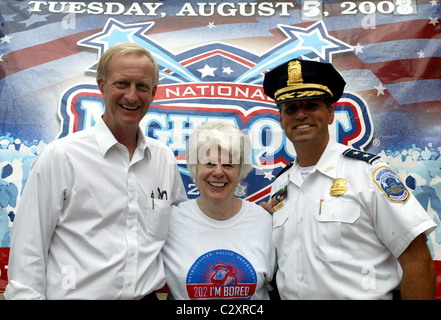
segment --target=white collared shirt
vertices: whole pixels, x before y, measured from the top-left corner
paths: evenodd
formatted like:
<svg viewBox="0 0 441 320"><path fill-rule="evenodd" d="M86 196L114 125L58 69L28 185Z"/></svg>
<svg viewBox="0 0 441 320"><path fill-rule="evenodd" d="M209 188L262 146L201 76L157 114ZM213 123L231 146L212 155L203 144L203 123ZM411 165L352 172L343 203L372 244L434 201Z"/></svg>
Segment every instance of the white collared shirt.
<svg viewBox="0 0 441 320"><path fill-rule="evenodd" d="M173 153L159 141L147 137L139 130L138 145L130 161L128 150L116 140L100 117L94 127L51 142L34 163L19 205L13 227L8 275L9 281L5 294L6 299L138 299L162 287L165 281L162 258L159 253L166 239L170 205L186 200L186 194ZM158 189L167 192L167 197L158 200Z"/></svg>
<svg viewBox="0 0 441 320"><path fill-rule="evenodd" d="M349 147L330 141L324 153L315 167L305 179L302 178L300 168L297 162L274 182L271 194L279 194L283 200L273 216L273 238L277 251L279 269L276 278L279 291L282 299L374 299L391 298L391 291L400 284L401 272L397 259L415 237L422 233L429 234L436 226L414 196L408 194L406 201L392 202L384 190L377 185L375 178L387 177L389 168L382 160L376 160L373 164L347 157L342 154ZM279 192L286 186L288 193Z"/></svg>

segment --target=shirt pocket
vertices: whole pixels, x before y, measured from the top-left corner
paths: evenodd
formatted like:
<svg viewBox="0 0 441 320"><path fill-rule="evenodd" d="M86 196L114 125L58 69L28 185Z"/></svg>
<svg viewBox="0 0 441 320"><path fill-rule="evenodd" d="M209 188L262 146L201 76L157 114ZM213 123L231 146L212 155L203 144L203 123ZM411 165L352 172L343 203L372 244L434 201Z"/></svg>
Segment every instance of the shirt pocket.
<svg viewBox="0 0 441 320"><path fill-rule="evenodd" d="M361 211L360 206L356 203L345 202L338 198L334 198L329 200L320 202L318 210L314 210L315 223L314 238L314 250L316 255L323 261L341 261L353 259L358 250L358 222Z"/></svg>
<svg viewBox="0 0 441 320"><path fill-rule="evenodd" d="M167 235L168 231L168 224L169 220L170 212L171 201L168 200L152 199L148 201L147 220L147 232L149 236L156 240L166 240Z"/></svg>
<svg viewBox="0 0 441 320"><path fill-rule="evenodd" d="M285 224L288 218L288 211L283 209L273 213L273 229L279 228Z"/></svg>
<svg viewBox="0 0 441 320"><path fill-rule="evenodd" d="M288 209L284 208L273 213L273 231L272 235L275 246L279 249L280 251L283 246L283 244L285 237L287 223L289 215Z"/></svg>

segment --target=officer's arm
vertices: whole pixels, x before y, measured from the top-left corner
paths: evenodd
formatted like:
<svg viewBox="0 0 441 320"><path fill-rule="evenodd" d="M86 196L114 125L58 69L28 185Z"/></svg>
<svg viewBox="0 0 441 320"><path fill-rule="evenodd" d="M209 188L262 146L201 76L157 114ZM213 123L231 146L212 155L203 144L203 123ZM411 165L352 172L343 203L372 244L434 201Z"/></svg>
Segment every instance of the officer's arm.
<svg viewBox="0 0 441 320"><path fill-rule="evenodd" d="M271 214L275 213L274 212L273 208L271 204L267 202L263 202L259 203L259 205L269 212Z"/></svg>
<svg viewBox="0 0 441 320"><path fill-rule="evenodd" d="M436 270L425 240L425 236L422 234L413 240L406 250L401 254L398 260L403 270L403 276L401 286L401 299L434 299L435 295L436 279Z"/></svg>

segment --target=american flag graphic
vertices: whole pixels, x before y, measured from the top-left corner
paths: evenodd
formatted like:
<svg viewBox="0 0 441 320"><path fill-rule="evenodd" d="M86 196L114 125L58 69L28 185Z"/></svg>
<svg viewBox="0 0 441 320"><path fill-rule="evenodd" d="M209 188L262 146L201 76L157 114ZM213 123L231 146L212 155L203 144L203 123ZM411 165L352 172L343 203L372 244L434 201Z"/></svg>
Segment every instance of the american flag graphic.
<svg viewBox="0 0 441 320"><path fill-rule="evenodd" d="M258 92L264 72L296 55L308 59L332 62L347 82L345 100L340 107L341 114L333 135L347 144L351 144L349 137L363 137L363 141L353 142L359 148L381 155L399 174L423 206L439 226L441 212L441 0L341 1L212 1L202 6L200 1L135 2L131 1L85 1L70 5L69 1L23 1L1 0L0 8L0 248L8 249L15 210L28 175L31 163L47 143L82 128L87 119L78 117L72 122L73 96L78 103L95 95L98 103L101 99L96 91L94 67L101 54L112 44L123 41L139 42L154 53L161 68L161 93L151 109L152 115L144 123L151 128L147 134L159 139L165 137L176 121L189 117L228 117L242 129L256 128L259 119L260 130L277 125L278 115L276 107ZM251 201L265 200L277 172L296 155L283 147L268 160L259 149L254 176L246 177L242 196ZM441 260L441 227L427 240L434 258ZM185 154L185 139L179 142L165 139L181 162ZM364 120L345 118L351 107L364 109ZM194 191L184 165L179 166L190 197ZM187 123L180 123L180 129L191 129ZM276 134L270 132L270 141L276 140ZM210 107L221 96L216 109Z"/></svg>

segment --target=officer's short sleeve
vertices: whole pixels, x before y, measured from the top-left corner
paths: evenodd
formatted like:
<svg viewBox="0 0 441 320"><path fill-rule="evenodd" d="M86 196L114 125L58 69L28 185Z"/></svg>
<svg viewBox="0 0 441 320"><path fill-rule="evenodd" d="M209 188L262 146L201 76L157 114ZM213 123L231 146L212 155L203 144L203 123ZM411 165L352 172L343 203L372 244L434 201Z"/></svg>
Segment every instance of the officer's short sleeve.
<svg viewBox="0 0 441 320"><path fill-rule="evenodd" d="M382 162L372 167L372 187L374 191L374 222L377 233L379 237L389 249L397 259L415 238L423 232L427 237L437 226L418 201L406 187L394 170Z"/></svg>

